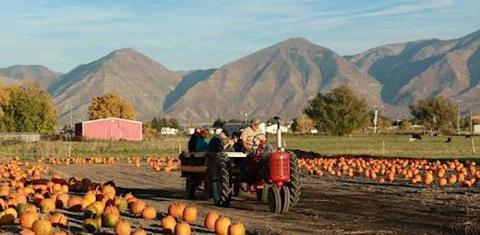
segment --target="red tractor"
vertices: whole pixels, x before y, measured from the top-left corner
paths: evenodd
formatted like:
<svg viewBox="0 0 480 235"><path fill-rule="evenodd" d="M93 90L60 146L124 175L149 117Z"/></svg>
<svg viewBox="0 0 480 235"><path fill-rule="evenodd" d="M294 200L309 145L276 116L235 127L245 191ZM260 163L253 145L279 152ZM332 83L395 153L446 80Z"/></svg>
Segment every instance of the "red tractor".
<svg viewBox="0 0 480 235"><path fill-rule="evenodd" d="M298 204L301 192L301 174L296 155L292 152L285 152L281 143L281 137L280 122L279 118L275 118L277 122L277 148L274 150L268 145L266 140L267 135L259 136L255 136L253 143L255 143L252 153L248 154L241 152L223 152L215 153L211 152L195 153L184 153L180 154L182 176L186 178L186 191L187 197L193 198L196 191L202 188L208 198L212 198L216 206L228 207L233 196L238 196L240 192L241 188L245 191L256 194L258 201L268 202L270 211L276 213L286 213L290 207ZM248 187L241 187L242 184Z"/></svg>

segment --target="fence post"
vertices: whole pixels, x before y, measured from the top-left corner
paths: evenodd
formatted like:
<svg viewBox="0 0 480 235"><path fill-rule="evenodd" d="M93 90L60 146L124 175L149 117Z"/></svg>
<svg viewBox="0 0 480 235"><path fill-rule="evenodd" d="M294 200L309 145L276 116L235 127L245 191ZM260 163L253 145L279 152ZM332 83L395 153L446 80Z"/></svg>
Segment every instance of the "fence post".
<svg viewBox="0 0 480 235"><path fill-rule="evenodd" d="M475 154L476 153L474 139L473 135L471 139L472 149L472 153Z"/></svg>
<svg viewBox="0 0 480 235"><path fill-rule="evenodd" d="M386 152L385 145L385 141L386 140L382 139L382 146L383 152L383 156L385 156Z"/></svg>

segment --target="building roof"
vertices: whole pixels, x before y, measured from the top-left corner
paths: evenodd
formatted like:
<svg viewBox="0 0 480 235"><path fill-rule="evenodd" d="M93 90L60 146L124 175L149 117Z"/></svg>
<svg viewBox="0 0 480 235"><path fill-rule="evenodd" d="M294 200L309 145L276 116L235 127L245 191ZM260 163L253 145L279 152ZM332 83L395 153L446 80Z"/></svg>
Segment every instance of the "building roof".
<svg viewBox="0 0 480 235"><path fill-rule="evenodd" d="M90 123L102 121L109 120L118 120L122 121L131 122L139 124L142 124L142 122L133 120L120 118L114 117L110 117L108 118L98 119L86 121L81 122L82 124L86 123Z"/></svg>

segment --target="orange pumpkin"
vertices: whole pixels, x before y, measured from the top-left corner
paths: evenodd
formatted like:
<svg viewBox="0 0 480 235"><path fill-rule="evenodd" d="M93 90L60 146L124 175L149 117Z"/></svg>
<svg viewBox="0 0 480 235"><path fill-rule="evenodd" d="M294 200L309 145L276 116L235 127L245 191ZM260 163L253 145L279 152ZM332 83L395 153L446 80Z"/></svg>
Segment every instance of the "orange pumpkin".
<svg viewBox="0 0 480 235"><path fill-rule="evenodd" d="M231 223L230 219L222 216L217 219L215 223L215 230L216 234L221 235L227 235L228 233L228 229Z"/></svg>
<svg viewBox="0 0 480 235"><path fill-rule="evenodd" d="M129 223L127 221L123 221L123 220L117 223L115 227L115 233L118 235L130 235L131 231L131 227Z"/></svg>
<svg viewBox="0 0 480 235"><path fill-rule="evenodd" d="M183 212L186 207L186 204L182 203L173 203L169 205L168 210L169 215L173 216L174 217L179 217L183 216Z"/></svg>
<svg viewBox="0 0 480 235"><path fill-rule="evenodd" d="M26 228L28 229L32 228L33 223L37 220L38 220L38 216L36 212L24 212L24 213L20 215L19 219L19 223L22 228Z"/></svg>
<svg viewBox="0 0 480 235"><path fill-rule="evenodd" d="M151 220L155 219L157 215L156 209L154 207L150 206L146 207L142 212L142 215L144 219Z"/></svg>
<svg viewBox="0 0 480 235"><path fill-rule="evenodd" d="M55 202L54 200L50 198L47 198L40 201L39 206L41 208L41 212L45 214L48 214L52 212L56 209Z"/></svg>
<svg viewBox="0 0 480 235"><path fill-rule="evenodd" d="M193 222L197 219L198 215L198 210L197 208L192 206L189 206L185 208L183 212L183 220L188 223L192 223Z"/></svg>
<svg viewBox="0 0 480 235"><path fill-rule="evenodd" d="M246 230L245 226L241 223L232 223L229 227L228 231L228 235L244 235L246 234Z"/></svg>
<svg viewBox="0 0 480 235"><path fill-rule="evenodd" d="M105 227L109 227L111 228L116 226L120 219L120 218L118 214L110 213L108 214L104 214L102 218L102 223Z"/></svg>
<svg viewBox="0 0 480 235"><path fill-rule="evenodd" d="M208 212L205 218L204 223L205 228L209 229L210 230L214 230L215 228L215 223L218 218L219 218L219 214L217 212L213 211L209 212Z"/></svg>
<svg viewBox="0 0 480 235"><path fill-rule="evenodd" d="M22 229L19 233L19 235L35 235L35 234L32 230L28 229Z"/></svg>
<svg viewBox="0 0 480 235"><path fill-rule="evenodd" d="M55 213L50 216L49 220L53 226L67 227L67 218L64 214L60 213Z"/></svg>
<svg viewBox="0 0 480 235"><path fill-rule="evenodd" d="M177 235L190 235L191 233L191 229L189 224L185 222L181 222L183 223L177 223L174 230L174 234Z"/></svg>
<svg viewBox="0 0 480 235"><path fill-rule="evenodd" d="M146 207L146 203L140 200L133 202L132 206L131 207L132 212L133 214L138 215L142 213L142 212Z"/></svg>
<svg viewBox="0 0 480 235"><path fill-rule="evenodd" d="M132 233L132 235L147 235L146 231L142 229L138 230L137 230Z"/></svg>
<svg viewBox="0 0 480 235"><path fill-rule="evenodd" d="M120 212L118 208L114 206L109 206L105 208L104 213L105 214L113 214L120 215Z"/></svg>
<svg viewBox="0 0 480 235"><path fill-rule="evenodd" d="M177 223L174 217L170 215L169 216L163 217L161 221L161 226L164 233L173 233L175 228L175 226Z"/></svg>
<svg viewBox="0 0 480 235"><path fill-rule="evenodd" d="M32 231L37 235L51 235L52 231L52 225L48 220L40 219L34 222L32 226Z"/></svg>
<svg viewBox="0 0 480 235"><path fill-rule="evenodd" d="M70 211L77 212L81 211L82 209L83 198L78 196L74 196L74 197L69 198L68 203L68 208Z"/></svg>
<svg viewBox="0 0 480 235"><path fill-rule="evenodd" d="M69 196L67 193L60 193L56 198L56 208L62 209L68 206Z"/></svg>

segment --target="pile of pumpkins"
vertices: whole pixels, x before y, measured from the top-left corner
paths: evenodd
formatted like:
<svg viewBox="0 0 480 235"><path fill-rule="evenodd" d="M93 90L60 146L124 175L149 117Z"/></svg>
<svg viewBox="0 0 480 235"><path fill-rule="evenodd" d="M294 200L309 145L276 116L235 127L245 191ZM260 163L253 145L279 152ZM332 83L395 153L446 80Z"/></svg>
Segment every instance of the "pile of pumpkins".
<svg viewBox="0 0 480 235"><path fill-rule="evenodd" d="M133 229L129 222L121 218L121 213L127 213L141 219L154 221L158 218L156 208L148 205L142 200L129 193L123 196L118 195L113 181L102 184L95 183L88 179L71 178L66 180L56 174L49 179L43 179L42 175L49 173L48 168L36 163L32 164L13 160L0 165L0 175L3 183L0 183L0 226L17 224L21 227L20 235L60 235L69 233L68 218L61 210L66 210L79 215L83 218L82 226L84 231L92 233L100 232L104 228L111 228L117 235L142 235L147 233L144 229ZM168 208L168 213L161 218L162 232L180 235L187 235L192 233L191 224L197 221L199 212L196 206L173 202ZM205 228L217 234L232 235L241 235L246 233L245 225L238 223L231 223L230 219L212 211L207 214L204 223Z"/></svg>
<svg viewBox="0 0 480 235"><path fill-rule="evenodd" d="M441 187L454 186L472 187L478 184L480 180L480 172L475 161L468 161L462 162L458 160L448 161L429 161L425 159L377 158L373 158L348 156L346 157L331 157L303 158L299 160L299 166L311 175L320 176L324 176L328 175L338 177L364 177L382 184L388 181L392 182L395 181L426 185L436 185Z"/></svg>
<svg viewBox="0 0 480 235"><path fill-rule="evenodd" d="M115 162L119 161L119 157L103 157L94 156L90 157L78 157L64 158L50 157L47 159L47 163L52 164L68 165L72 164L107 164L105 165L117 163Z"/></svg>
<svg viewBox="0 0 480 235"><path fill-rule="evenodd" d="M173 233L177 235L187 235L191 234L190 224L196 221L198 216L198 209L194 206L189 206L183 203L171 203L168 208L168 215L161 219L161 223L162 229L164 233ZM216 211L211 211L207 213L204 222L204 228L210 231L214 232L218 235L246 235L246 229L243 224L238 222L232 223L228 217L220 216Z"/></svg>

